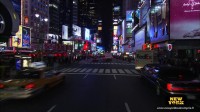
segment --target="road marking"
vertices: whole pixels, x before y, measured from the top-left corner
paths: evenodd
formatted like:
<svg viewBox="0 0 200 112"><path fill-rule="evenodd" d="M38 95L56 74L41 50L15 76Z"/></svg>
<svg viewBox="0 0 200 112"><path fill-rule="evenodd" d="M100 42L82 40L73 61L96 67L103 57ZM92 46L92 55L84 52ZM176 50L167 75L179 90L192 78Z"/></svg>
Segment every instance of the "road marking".
<svg viewBox="0 0 200 112"><path fill-rule="evenodd" d="M91 72L94 73L95 73L99 70L97 69L95 69Z"/></svg>
<svg viewBox="0 0 200 112"><path fill-rule="evenodd" d="M104 71L104 69L100 69L99 72L99 73L103 73Z"/></svg>
<svg viewBox="0 0 200 112"><path fill-rule="evenodd" d="M113 76L116 81L116 76L114 74Z"/></svg>
<svg viewBox="0 0 200 112"><path fill-rule="evenodd" d="M65 74L83 74L96 75L103 75L101 76L106 75L112 75L125 76L138 77L142 76L141 75L137 75L129 74L123 73L125 74L119 74L115 73L117 74L113 73L108 74L100 73L82 73L79 72L75 73L62 73Z"/></svg>
<svg viewBox="0 0 200 112"><path fill-rule="evenodd" d="M136 74L141 74L139 72L134 69L131 70L131 71Z"/></svg>
<svg viewBox="0 0 200 112"><path fill-rule="evenodd" d="M116 69L112 69L112 73L117 73L117 70Z"/></svg>
<svg viewBox="0 0 200 112"><path fill-rule="evenodd" d="M51 107L47 112L50 112L57 106L55 105Z"/></svg>
<svg viewBox="0 0 200 112"><path fill-rule="evenodd" d="M110 73L110 69L106 69L105 72L106 74Z"/></svg>
<svg viewBox="0 0 200 112"><path fill-rule="evenodd" d="M65 72L71 69L72 68L69 68L63 71L64 72Z"/></svg>
<svg viewBox="0 0 200 112"><path fill-rule="evenodd" d="M72 72L77 72L81 70L81 68L78 69Z"/></svg>
<svg viewBox="0 0 200 112"><path fill-rule="evenodd" d="M125 73L122 69L118 69L118 70L120 74L124 74Z"/></svg>
<svg viewBox="0 0 200 112"><path fill-rule="evenodd" d="M86 74L83 78L84 79L90 74Z"/></svg>
<svg viewBox="0 0 200 112"><path fill-rule="evenodd" d="M81 72L83 72L87 70L86 68L85 68L80 71Z"/></svg>
<svg viewBox="0 0 200 112"><path fill-rule="evenodd" d="M86 71L87 73L92 71L92 69L89 69Z"/></svg>
<svg viewBox="0 0 200 112"><path fill-rule="evenodd" d="M130 108L129 107L128 103L125 102L125 107L127 111L127 112L131 112Z"/></svg>
<svg viewBox="0 0 200 112"><path fill-rule="evenodd" d="M132 72L130 70L126 69L125 70L126 73L131 74Z"/></svg>
<svg viewBox="0 0 200 112"><path fill-rule="evenodd" d="M78 68L73 68L73 69L66 71L68 72L72 72Z"/></svg>

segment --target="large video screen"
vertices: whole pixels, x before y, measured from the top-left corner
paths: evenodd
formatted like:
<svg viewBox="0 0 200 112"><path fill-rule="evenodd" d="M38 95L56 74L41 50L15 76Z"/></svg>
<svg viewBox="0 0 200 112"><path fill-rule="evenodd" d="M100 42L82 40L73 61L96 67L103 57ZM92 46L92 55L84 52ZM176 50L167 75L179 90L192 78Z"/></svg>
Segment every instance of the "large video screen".
<svg viewBox="0 0 200 112"><path fill-rule="evenodd" d="M173 39L200 39L200 0L171 0L170 3L170 38Z"/></svg>
<svg viewBox="0 0 200 112"><path fill-rule="evenodd" d="M86 28L85 29L85 40L90 40L90 30Z"/></svg>
<svg viewBox="0 0 200 112"><path fill-rule="evenodd" d="M80 37L81 35L81 27L77 26L78 25L73 25L73 35L76 36Z"/></svg>
<svg viewBox="0 0 200 112"><path fill-rule="evenodd" d="M128 10L130 11L126 11L126 21L132 21L132 16L134 12L133 10Z"/></svg>
<svg viewBox="0 0 200 112"><path fill-rule="evenodd" d="M68 26L62 25L62 39L68 39Z"/></svg>

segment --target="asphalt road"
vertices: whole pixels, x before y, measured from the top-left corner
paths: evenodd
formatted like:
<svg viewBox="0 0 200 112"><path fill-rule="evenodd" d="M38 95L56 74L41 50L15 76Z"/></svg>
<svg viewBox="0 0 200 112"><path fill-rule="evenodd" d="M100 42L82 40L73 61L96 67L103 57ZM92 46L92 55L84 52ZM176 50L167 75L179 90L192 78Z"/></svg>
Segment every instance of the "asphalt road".
<svg viewBox="0 0 200 112"><path fill-rule="evenodd" d="M0 112L172 112L172 110L158 110L157 107L167 107L167 105L163 103L162 98L156 96L154 88L146 81L140 79L139 74L134 68L134 64L117 60L115 60L112 62L91 62L91 60L86 60L72 65L66 68L59 69L67 75L65 82L46 92L45 92L34 98L22 100L8 100L0 101ZM196 107L196 104L190 104L185 106L190 107L194 106L194 110L188 110L188 112L199 112L200 109ZM176 112L181 112L185 110L173 110Z"/></svg>

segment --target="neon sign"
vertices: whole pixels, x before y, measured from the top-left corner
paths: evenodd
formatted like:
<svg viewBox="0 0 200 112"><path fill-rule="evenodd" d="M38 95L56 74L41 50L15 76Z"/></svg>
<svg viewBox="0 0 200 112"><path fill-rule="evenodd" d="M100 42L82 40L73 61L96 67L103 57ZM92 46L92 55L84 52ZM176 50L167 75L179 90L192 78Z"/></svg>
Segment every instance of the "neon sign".
<svg viewBox="0 0 200 112"><path fill-rule="evenodd" d="M196 6L200 6L200 2L196 2L195 0L189 0L188 3L184 3L183 6L184 7L191 7L191 10L186 10L183 12L193 12L200 11L200 9L196 10L193 8Z"/></svg>

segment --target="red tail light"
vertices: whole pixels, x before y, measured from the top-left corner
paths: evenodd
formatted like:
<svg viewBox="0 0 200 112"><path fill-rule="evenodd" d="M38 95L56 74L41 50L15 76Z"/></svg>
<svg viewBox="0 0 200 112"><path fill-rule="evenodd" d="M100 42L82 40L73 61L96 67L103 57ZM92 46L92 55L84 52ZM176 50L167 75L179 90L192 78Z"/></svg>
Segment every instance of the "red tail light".
<svg viewBox="0 0 200 112"><path fill-rule="evenodd" d="M174 87L171 83L167 83L167 90L170 91L182 91L186 89L179 87Z"/></svg>
<svg viewBox="0 0 200 112"><path fill-rule="evenodd" d="M33 83L31 83L27 85L26 84L25 89L31 89L35 88L35 84Z"/></svg>
<svg viewBox="0 0 200 112"><path fill-rule="evenodd" d="M4 85L0 83L0 89L3 89L5 86Z"/></svg>

